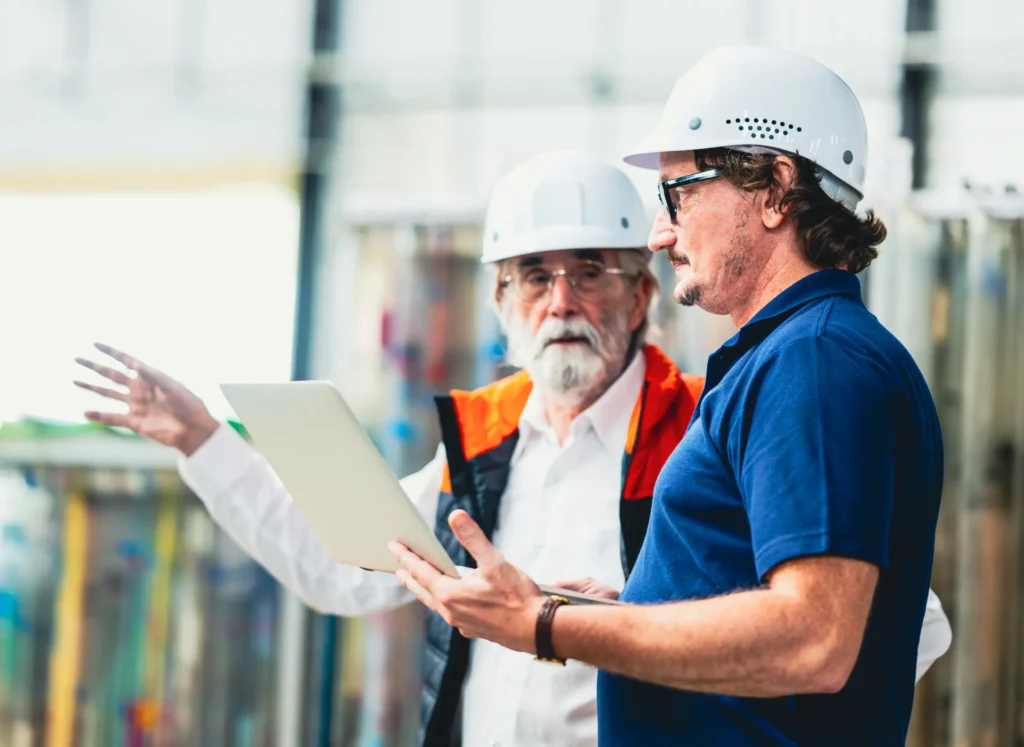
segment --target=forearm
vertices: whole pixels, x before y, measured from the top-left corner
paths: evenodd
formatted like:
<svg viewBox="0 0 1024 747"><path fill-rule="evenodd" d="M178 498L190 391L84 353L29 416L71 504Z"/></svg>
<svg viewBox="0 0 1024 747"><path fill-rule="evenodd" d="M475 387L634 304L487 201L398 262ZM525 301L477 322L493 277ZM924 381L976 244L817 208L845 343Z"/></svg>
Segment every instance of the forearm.
<svg viewBox="0 0 1024 747"><path fill-rule="evenodd" d="M222 430L192 459L181 463L182 477L204 503L215 523L272 575L311 607L325 613L344 615L357 615L394 607L413 599L390 574L369 572L336 563L266 461L233 433Z"/></svg>
<svg viewBox="0 0 1024 747"><path fill-rule="evenodd" d="M263 486L264 495L258 497L242 489L232 495L223 495L206 503L214 519L240 546L282 584L288 588L308 606L322 613L346 616L356 616L395 608L413 600L392 574L371 572L337 563L317 536L303 514L285 492L275 496L272 486ZM263 509L260 513L252 513L250 508Z"/></svg>
<svg viewBox="0 0 1024 747"><path fill-rule="evenodd" d="M556 614L553 631L554 650L561 656L579 660L628 677L672 687L712 693L756 697L768 697L799 693L833 691L845 681L844 665L847 660L835 638L823 633L806 613L805 605L793 596L763 589L698 601L652 606L603 606L593 605L564 607Z"/></svg>

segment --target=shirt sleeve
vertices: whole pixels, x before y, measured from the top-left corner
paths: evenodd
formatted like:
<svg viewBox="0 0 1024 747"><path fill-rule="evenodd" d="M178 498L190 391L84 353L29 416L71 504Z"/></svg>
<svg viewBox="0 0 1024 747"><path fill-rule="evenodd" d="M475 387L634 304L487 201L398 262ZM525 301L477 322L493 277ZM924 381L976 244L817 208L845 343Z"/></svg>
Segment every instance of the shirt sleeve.
<svg viewBox="0 0 1024 747"><path fill-rule="evenodd" d="M757 573L762 580L776 565L796 557L820 554L841 555L888 568L888 544L894 495L896 402L881 370L859 360L825 337L796 340L773 354L751 381L742 418L735 418L737 432L730 434L731 455L749 519Z"/></svg>
<svg viewBox="0 0 1024 747"><path fill-rule="evenodd" d="M267 461L228 425L222 425L193 455L179 461L179 471L184 481L202 501L216 523L255 560L310 607L323 613L352 616L390 609L412 601L413 597L392 574L369 571L336 563L314 532ZM445 461L443 447L439 447L436 456L421 470L403 479L401 485L429 524L433 526Z"/></svg>
<svg viewBox="0 0 1024 747"><path fill-rule="evenodd" d="M934 662L948 651L952 641L952 633L950 623L944 611L939 598L933 590L929 589L924 619L919 643L916 673L916 679L920 680Z"/></svg>

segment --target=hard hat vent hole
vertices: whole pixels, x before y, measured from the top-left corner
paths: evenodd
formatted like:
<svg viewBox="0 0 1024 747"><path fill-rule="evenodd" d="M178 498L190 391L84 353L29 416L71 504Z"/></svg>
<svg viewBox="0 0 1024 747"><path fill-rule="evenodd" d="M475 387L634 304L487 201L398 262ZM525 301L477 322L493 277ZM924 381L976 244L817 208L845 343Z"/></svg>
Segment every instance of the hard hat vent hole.
<svg viewBox="0 0 1024 747"><path fill-rule="evenodd" d="M629 222L627 217L623 216L620 222L622 226L624 229L628 229L629 225Z"/></svg>
<svg viewBox="0 0 1024 747"><path fill-rule="evenodd" d="M492 240L495 242L497 242L499 238L499 234L498 232L494 232L493 235Z"/></svg>
<svg viewBox="0 0 1024 747"><path fill-rule="evenodd" d="M784 136L789 136L791 130L795 132L802 132L802 127L797 127L793 123L789 123L779 120L757 117L753 118L753 123L760 123L743 125L742 123L751 123L751 118L745 118L738 117L725 120L725 124L730 125L734 123L737 125L739 131L743 132L744 130L752 132L752 137L757 139L757 134L753 132L755 129L759 132L763 131L765 134L769 135L769 139L774 139L774 135L770 134L774 131L774 134L781 134ZM769 126L769 121L772 126Z"/></svg>

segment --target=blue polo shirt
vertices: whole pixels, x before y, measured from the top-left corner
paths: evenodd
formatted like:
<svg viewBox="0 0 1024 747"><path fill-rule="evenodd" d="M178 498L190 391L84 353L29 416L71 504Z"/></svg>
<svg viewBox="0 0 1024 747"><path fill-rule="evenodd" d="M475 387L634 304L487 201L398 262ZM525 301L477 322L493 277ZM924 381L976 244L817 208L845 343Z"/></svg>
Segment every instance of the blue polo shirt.
<svg viewBox="0 0 1024 747"><path fill-rule="evenodd" d="M911 711L918 643L926 604L943 473L941 433L932 397L909 352L864 308L857 277L842 270L823 270L806 277L777 296L708 360L706 387L687 432L657 480L648 534L622 598L630 603L661 603L719 595L760 586L772 568L789 559L825 553L859 559L881 567L875 600L858 661L846 686L836 694L761 698L727 697L665 688L602 672L597 686L601 745L790 745L832 747L847 745L904 745Z"/></svg>

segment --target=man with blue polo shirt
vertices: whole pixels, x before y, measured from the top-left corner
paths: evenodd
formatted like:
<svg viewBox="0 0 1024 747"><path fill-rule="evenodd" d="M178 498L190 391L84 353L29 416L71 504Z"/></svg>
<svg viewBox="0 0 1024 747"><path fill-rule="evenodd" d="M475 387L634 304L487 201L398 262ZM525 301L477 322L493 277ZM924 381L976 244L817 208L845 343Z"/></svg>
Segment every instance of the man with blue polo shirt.
<svg viewBox="0 0 1024 747"><path fill-rule="evenodd" d="M863 306L857 274L875 257L886 230L871 214L857 216L866 159L866 126L857 98L833 72L808 58L773 50L728 47L705 56L677 83L654 134L625 159L634 165L659 169L661 205L648 246L665 253L676 269L676 301L731 316L740 331L708 360L705 388L686 433L657 480L648 535L617 605L571 605L540 593L534 582L500 556L463 512L448 519L478 568L460 580L443 577L405 548L395 545L402 582L466 636L482 637L555 663L571 658L599 666L598 704L602 745L903 745L912 708L916 652L926 603L943 472L941 433L932 398L910 354ZM565 585L613 598L619 595L590 581Z"/></svg>

